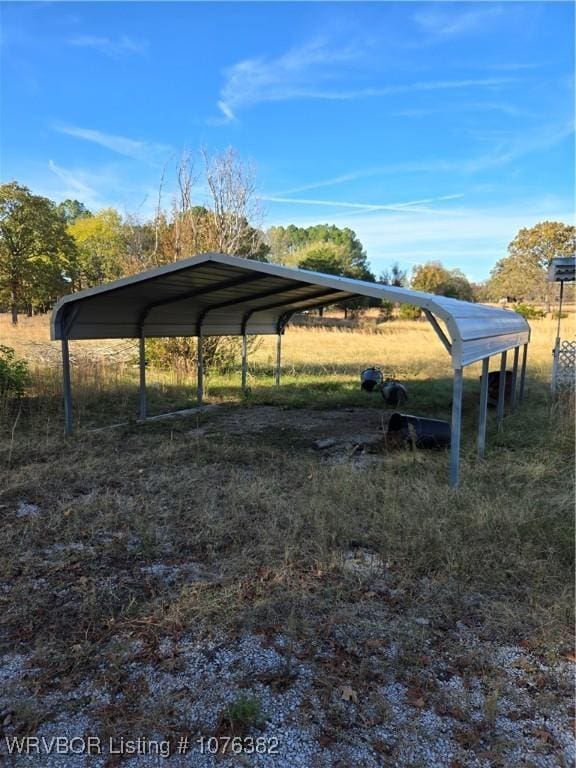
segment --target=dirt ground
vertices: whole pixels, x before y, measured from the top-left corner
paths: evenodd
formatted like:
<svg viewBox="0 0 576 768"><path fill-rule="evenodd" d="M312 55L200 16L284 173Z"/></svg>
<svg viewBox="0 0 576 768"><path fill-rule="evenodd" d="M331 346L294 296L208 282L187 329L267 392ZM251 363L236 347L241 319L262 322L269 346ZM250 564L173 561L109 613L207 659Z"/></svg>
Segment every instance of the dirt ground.
<svg viewBox="0 0 576 768"><path fill-rule="evenodd" d="M322 459L352 456L358 457L384 448L387 425L393 410L372 408L347 408L332 410L281 408L273 406L261 406L247 409L219 408L213 410L205 427L200 427L200 433L205 436L226 434L240 440L245 439L265 441L287 449L317 452Z"/></svg>
<svg viewBox="0 0 576 768"><path fill-rule="evenodd" d="M0 764L16 768L206 768L246 766L273 768L566 768L574 763L573 657L566 651L547 656L537 644L500 637L486 622L487 600L497 600L443 574L431 576L425 567L408 577L400 560L384 557L372 542L366 518L383 519L382 506L366 507L366 492L390 505L394 503L394 484L385 495L379 491L380 465L395 458L384 436L392 409L375 406L325 410L222 404L184 417L87 434L63 447L63 458L54 469L41 451L14 456L17 468L8 493L0 494L2 523L13 536L5 554L7 576L0 583L5 652L0 657ZM349 507L329 508L329 486L347 482ZM325 543L329 558L302 555L313 536ZM447 457L441 452L416 458L428 464L435 460L444 476ZM38 752L30 752L21 740L30 735L45 739ZM68 752L46 751L57 737L65 737ZM71 752L71 738L79 750L92 736L95 751ZM347 514L346 533L338 534L338 521Z"/></svg>

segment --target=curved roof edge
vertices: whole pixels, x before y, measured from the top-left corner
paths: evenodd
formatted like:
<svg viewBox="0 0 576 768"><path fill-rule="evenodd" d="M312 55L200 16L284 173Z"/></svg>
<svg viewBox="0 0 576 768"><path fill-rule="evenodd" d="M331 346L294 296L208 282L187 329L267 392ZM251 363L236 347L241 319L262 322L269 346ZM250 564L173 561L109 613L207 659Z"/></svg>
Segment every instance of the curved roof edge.
<svg viewBox="0 0 576 768"><path fill-rule="evenodd" d="M294 313L356 297L366 297L408 304L422 308L444 321L450 337L452 365L457 368L528 342L530 337L530 327L524 318L514 312L427 293L265 263L214 253L206 253L156 268L100 286L68 295L59 300L52 313L51 339L137 338L143 328L147 336L207 335L235 335L243 332L260 334L277 333L286 317Z"/></svg>

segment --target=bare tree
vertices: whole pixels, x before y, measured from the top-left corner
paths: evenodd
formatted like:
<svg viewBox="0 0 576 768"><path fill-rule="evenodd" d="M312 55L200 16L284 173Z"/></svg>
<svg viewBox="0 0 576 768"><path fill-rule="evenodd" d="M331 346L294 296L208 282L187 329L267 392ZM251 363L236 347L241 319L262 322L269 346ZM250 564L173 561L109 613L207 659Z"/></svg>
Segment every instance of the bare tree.
<svg viewBox="0 0 576 768"><path fill-rule="evenodd" d="M257 250L260 244L260 233L257 226L261 218L261 211L256 197L255 172L252 165L241 161L234 149L230 147L221 153L212 157L204 146L201 151L206 181L211 197L210 215L212 247L219 252L235 255L246 255Z"/></svg>
<svg viewBox="0 0 576 768"><path fill-rule="evenodd" d="M173 258L177 260L192 255L196 252L197 238L194 231L195 227L193 205L193 190L198 181L198 177L194 170L194 164L193 155L188 151L184 151L177 168L177 192L173 199L172 226Z"/></svg>
<svg viewBox="0 0 576 768"><path fill-rule="evenodd" d="M154 241L153 260L157 266L159 263L159 257L158 257L160 241L160 235L161 229L165 223L165 218L162 209L162 198L164 182L166 172L167 162L163 167L159 185L157 204L154 219Z"/></svg>
<svg viewBox="0 0 576 768"><path fill-rule="evenodd" d="M234 149L230 148L219 154L211 155L205 147L201 149L202 171L196 172L193 154L187 151L183 153L176 167L176 182L170 212L166 213L161 205L165 181L166 167L162 173L154 222L155 237L153 259L156 264L179 260L206 251L214 251L257 259L264 259L269 249L264 242L261 231L254 225L260 220L260 210L255 195L255 174L252 166L240 160Z"/></svg>

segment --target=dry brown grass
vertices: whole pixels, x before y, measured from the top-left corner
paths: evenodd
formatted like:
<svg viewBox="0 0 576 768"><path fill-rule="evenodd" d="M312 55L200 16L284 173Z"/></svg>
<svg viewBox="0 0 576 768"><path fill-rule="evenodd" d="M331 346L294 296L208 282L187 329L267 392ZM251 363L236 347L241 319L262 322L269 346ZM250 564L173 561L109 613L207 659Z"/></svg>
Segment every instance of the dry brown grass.
<svg viewBox="0 0 576 768"><path fill-rule="evenodd" d="M286 629L287 616L295 642L312 643L342 628L361 644L374 637L398 645L398 673L419 689L428 685L419 661L424 640L466 668L472 664L450 640L453 627L462 623L499 642L523 642L543 655L564 652L571 639L573 540L573 403L550 400L548 385L554 324L548 320L534 323L526 402L498 434L491 424L487 461L477 462L473 448L478 370L468 370L462 488L447 489L445 454L390 452L364 467L348 460L333 465L307 445L304 405L315 408L380 406L358 391L358 373L364 365L378 364L411 382L411 408L430 415L447 413L451 394L447 355L426 324L393 322L380 333L290 328L284 341L286 387L277 392L271 385L272 340L266 340L253 361L253 397L242 403L235 379L211 378L211 399L229 404L222 410L180 420L62 438L58 368L35 365L31 402L24 405L15 427L15 411L5 414L0 449L0 514L2 521L0 556L0 644L3 651L30 650L39 669L31 683L43 690L98 672L113 684L119 662L117 648L140 638L152 660L160 637L189 631ZM110 421L135 405L135 370L129 365L86 360L75 367L75 395L81 423ZM345 554L359 547L378 554L387 569L381 594L368 578L343 567ZM25 354L27 343L46 341L45 318L24 319L14 332L0 315L3 340ZM180 396L191 397L188 384L159 374L150 390L155 408L169 408ZM257 406L266 401L289 407L287 429L275 424L256 429ZM345 673L359 689L374 673L352 654ZM498 669L480 669L494 690L485 717L495 719L498 706ZM19 503L37 504L38 515L17 516ZM239 428L236 414L248 414Z"/></svg>

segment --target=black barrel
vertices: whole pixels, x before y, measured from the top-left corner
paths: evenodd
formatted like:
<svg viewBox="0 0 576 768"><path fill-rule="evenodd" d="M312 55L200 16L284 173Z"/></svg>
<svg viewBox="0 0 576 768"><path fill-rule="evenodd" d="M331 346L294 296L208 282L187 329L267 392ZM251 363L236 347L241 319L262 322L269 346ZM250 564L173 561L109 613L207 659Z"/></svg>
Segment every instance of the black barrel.
<svg viewBox="0 0 576 768"><path fill-rule="evenodd" d="M419 417L395 412L390 418L388 426L388 437L401 437L403 441L416 448L442 448L450 446L451 438L451 427L449 422Z"/></svg>
<svg viewBox="0 0 576 768"><path fill-rule="evenodd" d="M364 370L361 374L361 388L367 392L371 392L376 388L382 385L383 377L381 370L378 368L373 367Z"/></svg>
<svg viewBox="0 0 576 768"><path fill-rule="evenodd" d="M488 375L488 405L493 406L497 406L500 381L500 371L491 371ZM505 371L504 398L505 403L509 403L511 398L513 378L513 372L509 370Z"/></svg>

